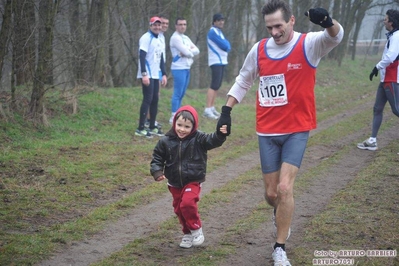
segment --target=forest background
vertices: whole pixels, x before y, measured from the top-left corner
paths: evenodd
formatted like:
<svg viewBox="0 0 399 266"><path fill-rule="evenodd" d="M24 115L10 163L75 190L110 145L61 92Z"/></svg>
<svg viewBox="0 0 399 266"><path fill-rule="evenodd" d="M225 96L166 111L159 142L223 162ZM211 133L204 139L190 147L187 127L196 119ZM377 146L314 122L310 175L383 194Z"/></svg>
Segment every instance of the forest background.
<svg viewBox="0 0 399 266"><path fill-rule="evenodd" d="M204 247L184 253L178 246L180 234L179 224L171 211L165 184L154 182L147 169L156 138L149 140L134 136L141 95L140 82L136 77L138 39L147 29L150 16L164 15L172 22L166 35L167 41L174 30L174 19L183 15L189 23L187 34L201 48L201 53L195 60L190 88L184 101L200 110L204 100L210 72L207 64L206 37L214 13L221 12L226 18L224 33L232 44L227 75L217 100L217 106L221 106L247 52L255 41L267 35L259 13L264 1L164 1L0 0L1 21L0 44L1 75L0 104L0 265L69 265L79 261L83 265L177 265L246 265L249 260L255 265L262 265L270 259L271 225L268 214L273 212L265 203L259 183L259 167L256 135L253 130L255 93L249 94L233 115L234 132L223 146L210 153L209 174L201 201L201 214L206 224L207 241ZM377 152L364 152L356 148L356 143L366 138L371 126L372 110L378 79L368 81L369 72L380 58L386 39L382 20L387 9L399 7L398 1L338 1L292 1L298 31L322 30L307 20L303 13L311 7L324 6L345 27L345 40L319 65L316 90L319 126L312 134L296 189L298 219L292 224L295 232L290 240L289 257L294 265L309 265L314 257L313 250L368 249L397 250L398 206L398 160L397 119L387 107ZM169 117L168 107L174 81L170 77L168 87L162 91L158 120L164 123ZM357 265L399 265L397 258L356 258ZM215 129L215 121L201 119L201 131L210 132Z"/></svg>
<svg viewBox="0 0 399 266"><path fill-rule="evenodd" d="M161 15L170 19L170 27L166 34L167 43L174 30L174 22L177 17L184 17L188 22L187 34L199 48L201 52L192 67L190 88L208 88L210 72L207 62L207 52L206 35L211 25L213 13L221 12L226 18L224 34L231 43L232 49L229 55L229 64L225 78L225 82L231 82L237 74L247 53L254 43L267 35L260 11L265 1L261 0L244 1L238 0L168 0L17 0L0 0L1 17L0 46L0 118L9 119L16 111L35 123L47 125L49 112L46 108L46 92L53 90L59 91L61 96L59 100L65 101L71 106L69 111L77 112L77 95L97 87L130 87L140 85L136 78L138 59L138 40L148 29L149 18L155 15ZM345 56L355 57L358 37L362 29L370 33L369 40L380 39L384 30L382 22L386 9L398 6L399 0L359 0L343 1L298 0L291 2L296 21L295 30L302 32L321 29L313 24L303 15L309 8L322 6L329 10L331 16L341 23L345 30L345 34L342 44L329 54L328 59L337 61L339 66ZM167 71L170 67L170 52L167 46ZM362 23L366 17L376 17L372 22ZM374 42L366 43L366 50L372 49ZM170 77L169 88L174 84Z"/></svg>

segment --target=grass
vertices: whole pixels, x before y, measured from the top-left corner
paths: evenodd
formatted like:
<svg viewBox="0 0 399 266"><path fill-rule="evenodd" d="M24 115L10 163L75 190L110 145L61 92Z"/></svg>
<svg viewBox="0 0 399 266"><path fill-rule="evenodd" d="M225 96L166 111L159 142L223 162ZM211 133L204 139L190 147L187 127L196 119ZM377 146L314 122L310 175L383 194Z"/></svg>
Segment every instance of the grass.
<svg viewBox="0 0 399 266"><path fill-rule="evenodd" d="M397 188L399 184L397 167L399 160L397 153L399 149L399 140L390 142L389 148L380 151L375 161L366 168L344 189L335 195L325 211L316 216L305 228L306 234L304 240L307 244L306 248L300 247L295 249L295 260L300 265L308 265L314 257L312 250L331 250L335 251L344 250L397 250L399 246L398 229L398 193ZM390 258L379 258L363 256L355 258L356 265L399 265L398 257Z"/></svg>
<svg viewBox="0 0 399 266"><path fill-rule="evenodd" d="M59 100L62 96L56 91L48 96L47 107L51 115L49 128L33 127L16 114L6 122L0 120L0 265L31 265L46 257L61 245L80 240L97 232L109 223L135 207L157 199L166 192L163 185L153 182L148 166L156 139L150 140L135 137L133 133L137 126L138 110L141 100L141 88L112 88L87 91L78 97L78 114L65 113L68 106ZM358 62L344 61L340 68L334 62L323 61L318 70L316 93L318 108L318 120L322 121L373 99L376 85L368 82L367 76L373 62L361 67ZM255 89L253 89L241 104L233 109L233 134L221 148L210 151L209 172L233 159L257 149L257 140L254 130ZM362 198L359 205L343 205L341 199L353 196L354 190L344 190L340 196L328 209L331 213L322 213L309 226L307 238L317 244L329 239L328 247L338 247L340 238L334 241L335 231L323 226L325 235L315 228L338 213L345 218L359 223L369 221L372 228L372 220L384 216L379 212L364 212L370 218L349 216L357 209L369 207L363 203L376 202L374 197ZM312 137L309 142L310 146L322 143L334 143L340 135L356 133L370 123L371 111L364 111ZM227 200L244 186L246 181L259 178L259 168L254 170L205 196L200 202L205 213L221 201ZM359 195L373 189L372 184L381 183L374 179L376 169L382 169L377 177L395 175L395 171L391 169L394 160L387 151L355 180L363 185L354 186ZM152 245L146 250L141 243L147 243L148 239L138 239L98 265L105 265L109 263L123 265L133 263L130 259L135 253L153 254ZM234 251L234 247L222 245L199 255L194 255L188 260L190 264L213 265ZM256 207L253 214L238 221L226 233L226 239L232 234L242 233L262 224L265 204ZM193 105L201 115L206 95L206 89L189 89L183 103ZM171 89L162 89L158 120L166 126L169 118ZM314 173L323 173L335 162L333 157L303 176L298 183L298 191L305 190ZM166 222L157 234L162 238L169 239L168 230L176 227L176 218ZM210 132L215 130L215 122L200 118L200 130ZM373 229L384 238L383 232L394 233L390 228L397 224L379 223L379 230ZM391 197L381 198L388 206L395 203L395 191L389 190ZM299 261L308 261L312 256L302 255L300 248L294 252ZM370 243L369 239L352 237L358 241L359 248ZM144 265L154 265L167 259L161 256ZM388 128L394 124L396 120L389 120L381 129ZM223 106L225 98L221 96L217 100L217 106ZM230 86L225 84L220 94L224 96ZM344 152L344 148L335 155L337 160ZM398 247L397 242L393 241L391 246ZM20 88L19 93L28 95ZM397 141L391 144L396 149ZM339 208L332 213L333 207ZM347 227L348 232L354 228Z"/></svg>
<svg viewBox="0 0 399 266"><path fill-rule="evenodd" d="M148 254L161 245L168 245L170 240L178 229L179 225L176 216L163 222L157 231L143 238L134 241L109 257L93 265L158 265L151 261L142 260L142 254ZM242 190L250 182L258 181L259 177L259 169L257 168L240 176L230 181L220 189L213 189L210 193L203 196L200 203L201 207L201 216L206 218L211 210L222 203L228 202L237 192ZM178 261L180 265L208 265L204 261L209 260L209 256L215 258L209 263L214 263L221 260L225 256L234 251L233 247L229 247L223 243L228 240L224 238L218 248L203 249L204 252L197 253L189 258L185 257ZM247 229L252 228L256 225L255 221L250 221L246 218L226 230L231 234L242 232ZM156 256L166 256L162 259L170 261L169 254L158 251ZM265 219L262 216L261 220Z"/></svg>

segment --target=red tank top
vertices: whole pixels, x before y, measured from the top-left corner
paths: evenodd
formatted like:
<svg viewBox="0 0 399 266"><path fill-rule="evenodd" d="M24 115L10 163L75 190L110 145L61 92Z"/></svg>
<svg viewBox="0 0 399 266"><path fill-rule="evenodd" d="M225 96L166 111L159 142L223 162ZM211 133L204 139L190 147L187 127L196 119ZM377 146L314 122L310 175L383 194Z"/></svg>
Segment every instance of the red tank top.
<svg viewBox="0 0 399 266"><path fill-rule="evenodd" d="M259 42L258 51L258 58L259 76L260 80L257 95L256 120L256 131L261 134L282 134L308 131L316 128L316 111L314 90L316 73L316 68L310 65L305 55L304 48L304 41L307 34L302 34L298 39L291 52L283 58L273 59L268 56L266 46L268 39L264 39Z"/></svg>

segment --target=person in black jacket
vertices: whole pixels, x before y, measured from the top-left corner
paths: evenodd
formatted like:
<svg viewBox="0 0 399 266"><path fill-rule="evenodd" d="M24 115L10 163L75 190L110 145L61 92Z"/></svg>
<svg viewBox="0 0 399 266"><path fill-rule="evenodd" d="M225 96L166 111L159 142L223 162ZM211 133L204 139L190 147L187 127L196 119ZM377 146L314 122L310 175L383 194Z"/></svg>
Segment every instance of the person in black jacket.
<svg viewBox="0 0 399 266"><path fill-rule="evenodd" d="M227 131L227 126L223 125L213 133L209 134L202 132L198 130L198 115L196 110L191 106L187 105L178 109L173 119L172 128L158 142L154 148L150 172L156 181L168 180L168 186L173 198L173 207L182 227L184 235L180 244L181 248L188 248L201 245L204 241L204 236L202 230L202 225L198 211L198 204L201 188L201 183L205 181L207 162L207 151L221 146L226 139Z"/></svg>

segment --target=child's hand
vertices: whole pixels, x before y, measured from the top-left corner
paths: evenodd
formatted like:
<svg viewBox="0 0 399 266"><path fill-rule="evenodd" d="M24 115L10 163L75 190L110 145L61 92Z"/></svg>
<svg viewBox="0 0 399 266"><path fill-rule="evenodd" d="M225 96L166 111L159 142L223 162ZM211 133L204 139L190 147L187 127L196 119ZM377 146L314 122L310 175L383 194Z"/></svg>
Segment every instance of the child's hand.
<svg viewBox="0 0 399 266"><path fill-rule="evenodd" d="M159 176L156 180L157 182L161 181L165 179L165 177L166 176L163 175Z"/></svg>
<svg viewBox="0 0 399 266"><path fill-rule="evenodd" d="M220 132L224 134L227 134L227 125L222 125L220 129Z"/></svg>

